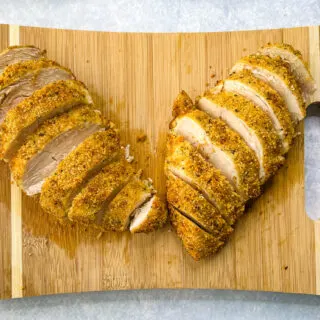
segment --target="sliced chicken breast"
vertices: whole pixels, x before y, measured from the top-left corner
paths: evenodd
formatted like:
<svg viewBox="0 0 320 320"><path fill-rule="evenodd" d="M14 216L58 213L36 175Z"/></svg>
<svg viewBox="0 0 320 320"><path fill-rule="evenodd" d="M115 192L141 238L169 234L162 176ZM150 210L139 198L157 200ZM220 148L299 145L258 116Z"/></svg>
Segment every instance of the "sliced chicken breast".
<svg viewBox="0 0 320 320"><path fill-rule="evenodd" d="M241 95L250 100L268 114L282 142L283 150L284 154L288 151L293 139L294 133L294 126L289 112L282 98L277 91L271 88L268 84L254 76L252 72L248 70L244 70L233 74L225 80L220 82L215 88L218 91L226 91Z"/></svg>
<svg viewBox="0 0 320 320"><path fill-rule="evenodd" d="M8 66L4 71L0 77L0 124L2 123L6 115L6 113L24 99L32 95L37 90L52 82L59 80L63 80L74 79L72 72L68 69L59 66L56 62L44 59L32 60L21 62Z"/></svg>
<svg viewBox="0 0 320 320"><path fill-rule="evenodd" d="M259 169L259 162L253 150L249 148L243 139L237 133L232 130L221 120L212 118L205 112L199 110L195 110L176 118L171 124L172 130L176 135L181 135L189 142L215 167L220 170L222 174L226 176L229 181L241 195L244 201L256 197L260 194Z"/></svg>
<svg viewBox="0 0 320 320"><path fill-rule="evenodd" d="M225 242L216 237L202 229L196 224L183 215L173 207L169 205L170 219L173 228L176 233L181 240L187 252L193 259L197 261L212 255L218 251L224 244Z"/></svg>
<svg viewBox="0 0 320 320"><path fill-rule="evenodd" d="M167 157L165 163L165 171L170 172L184 181L203 194L205 198L209 201L218 209L225 220L232 226L242 214L244 210L243 202L241 198L234 190L232 186L224 175L222 175L220 171L207 162L194 147L182 137L169 134L167 144Z"/></svg>
<svg viewBox="0 0 320 320"><path fill-rule="evenodd" d="M36 60L47 57L46 56L46 51L40 49L33 46L11 46L6 49L0 53L0 74L2 73L5 68L9 65L28 60Z"/></svg>
<svg viewBox="0 0 320 320"><path fill-rule="evenodd" d="M134 174L134 170L133 166L123 159L119 161L106 165L96 176L92 178L73 200L72 205L68 213L68 219L86 224L94 223L101 224L103 212L107 206L118 193L126 184Z"/></svg>
<svg viewBox="0 0 320 320"><path fill-rule="evenodd" d="M152 232L161 228L166 224L168 217L168 213L166 209L164 204L156 194L152 198L139 208L135 210L133 214L134 218L133 218L129 228L131 233L148 233Z"/></svg>
<svg viewBox="0 0 320 320"><path fill-rule="evenodd" d="M63 114L47 120L32 134L27 136L26 141L12 158L10 162L10 168L17 185L23 189L27 195L34 195L40 193L42 185L45 179L52 174L60 162L75 148L85 139L92 134L101 130L105 124L105 122L99 111L92 108L92 105L84 105L75 108Z"/></svg>
<svg viewBox="0 0 320 320"><path fill-rule="evenodd" d="M272 123L267 114L249 100L239 95L227 92L222 92L218 94L211 94L208 90L203 97L199 99L198 104L199 109L206 112L211 116L215 118L220 118L224 121L245 140L248 145L256 154L260 164L260 177L262 182L272 176L283 163L284 159L281 155L281 142L274 128Z"/></svg>
<svg viewBox="0 0 320 320"><path fill-rule="evenodd" d="M194 109L195 109L194 103L186 92L182 90L178 95L175 100L173 105L172 112L172 116L175 118L180 115L184 114Z"/></svg>
<svg viewBox="0 0 320 320"><path fill-rule="evenodd" d="M81 82L74 80L61 80L47 85L41 89L33 93L30 97L25 99L8 112L1 126L0 157L8 161L25 141L27 136L32 133L45 121L57 115L67 111L80 104L92 104L92 99L86 88Z"/></svg>
<svg viewBox="0 0 320 320"><path fill-rule="evenodd" d="M167 200L169 204L189 219L200 226L201 228L215 236L227 239L234 229L229 225L221 215L215 206L208 202L204 196L198 191L190 186L189 184L175 176L171 172L167 172Z"/></svg>
<svg viewBox="0 0 320 320"><path fill-rule="evenodd" d="M238 72L244 69L251 70L255 77L256 77L267 83L282 96L291 115L292 120L296 122L301 120L305 117L306 113L304 102L301 90L294 76L290 71L288 66L280 57L274 58L270 58L269 56L259 55L251 55L242 58L235 64L231 71L232 72Z"/></svg>
<svg viewBox="0 0 320 320"><path fill-rule="evenodd" d="M74 198L90 179L94 176L107 164L115 161L119 155L120 151L119 138L118 132L114 128L112 123L105 131L100 131L90 136L86 139L61 161L54 173L50 177L46 179L41 189L40 204L45 211L62 220L65 218Z"/></svg>
<svg viewBox="0 0 320 320"><path fill-rule="evenodd" d="M289 44L277 43L273 44L269 43L264 46L258 51L260 54L269 56L273 58L279 57L288 64L291 72L295 77L302 90L303 93L306 98L311 94L315 92L316 88L315 82L309 70L307 63L303 59L302 55L300 51L296 50Z"/></svg>
<svg viewBox="0 0 320 320"><path fill-rule="evenodd" d="M140 207L148 201L152 196L155 192L151 183L147 180L140 180L141 171L136 175L135 175L131 181L122 189L110 203L104 213L103 221L101 225L103 229L111 231L124 231L129 229L129 226L134 214L135 210Z"/></svg>

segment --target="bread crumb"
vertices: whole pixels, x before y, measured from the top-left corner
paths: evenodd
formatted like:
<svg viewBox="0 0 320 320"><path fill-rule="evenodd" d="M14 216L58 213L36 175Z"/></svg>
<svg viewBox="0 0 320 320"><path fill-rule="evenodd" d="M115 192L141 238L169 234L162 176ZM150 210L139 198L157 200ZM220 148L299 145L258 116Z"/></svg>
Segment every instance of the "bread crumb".
<svg viewBox="0 0 320 320"><path fill-rule="evenodd" d="M209 76L212 78L213 78L217 75L214 73L213 73Z"/></svg>
<svg viewBox="0 0 320 320"><path fill-rule="evenodd" d="M139 144L139 142L142 143L146 141L147 139L147 135L146 134L142 134L138 136L137 136L136 140Z"/></svg>
<svg viewBox="0 0 320 320"><path fill-rule="evenodd" d="M103 234L102 230L97 236L96 238L97 240L101 238Z"/></svg>

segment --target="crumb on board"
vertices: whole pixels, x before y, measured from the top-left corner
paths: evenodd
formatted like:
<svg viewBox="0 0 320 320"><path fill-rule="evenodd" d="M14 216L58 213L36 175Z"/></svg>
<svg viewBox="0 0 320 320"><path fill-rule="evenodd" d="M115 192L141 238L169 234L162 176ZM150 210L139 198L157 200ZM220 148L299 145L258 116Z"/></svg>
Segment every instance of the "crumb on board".
<svg viewBox="0 0 320 320"><path fill-rule="evenodd" d="M126 144L125 151L125 158L128 163L129 163L133 162L134 158L131 154L130 156L130 144L128 144L127 146Z"/></svg>
<svg viewBox="0 0 320 320"><path fill-rule="evenodd" d="M96 237L97 241L98 240L102 237L103 234L102 230Z"/></svg>
<svg viewBox="0 0 320 320"><path fill-rule="evenodd" d="M243 52L246 52L247 50L247 48L243 48Z"/></svg>
<svg viewBox="0 0 320 320"><path fill-rule="evenodd" d="M216 76L215 72L214 74L213 72L210 76L212 79Z"/></svg>
<svg viewBox="0 0 320 320"><path fill-rule="evenodd" d="M138 143L142 143L146 141L147 139L147 135L145 134L140 134L142 135L138 135L136 139L136 140Z"/></svg>

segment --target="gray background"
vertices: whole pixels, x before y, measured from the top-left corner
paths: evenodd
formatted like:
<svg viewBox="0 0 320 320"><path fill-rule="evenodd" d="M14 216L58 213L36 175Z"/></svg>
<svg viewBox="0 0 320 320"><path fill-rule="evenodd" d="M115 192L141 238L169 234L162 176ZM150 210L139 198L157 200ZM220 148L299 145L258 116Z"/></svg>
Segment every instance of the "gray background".
<svg viewBox="0 0 320 320"><path fill-rule="evenodd" d="M257 0L227 0L223 1L195 0L165 1L167 0L131 1L118 0L106 1L98 0L87 2L82 0L10 1L2 0L0 4L0 23L10 23L24 25L92 30L165 32L186 31L216 31L288 27L320 24L320 1L286 0L269 1ZM290 295L270 293L203 290L150 290L146 291L132 291L110 292L50 296L0 301L0 319L147 319L294 319L320 319L320 297L303 295Z"/></svg>

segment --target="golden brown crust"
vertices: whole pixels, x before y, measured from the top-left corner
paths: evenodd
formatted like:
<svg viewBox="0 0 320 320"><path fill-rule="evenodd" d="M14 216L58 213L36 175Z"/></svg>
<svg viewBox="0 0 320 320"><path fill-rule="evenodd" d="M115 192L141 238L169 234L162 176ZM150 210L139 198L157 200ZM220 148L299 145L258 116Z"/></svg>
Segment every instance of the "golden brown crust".
<svg viewBox="0 0 320 320"><path fill-rule="evenodd" d="M195 221L205 230L215 236L227 239L234 229L228 225L217 209L217 208L207 201L201 193L194 189L184 181L176 177L171 173L167 171L167 199L168 203L188 217L190 220Z"/></svg>
<svg viewBox="0 0 320 320"><path fill-rule="evenodd" d="M172 116L175 118L179 115L186 113L195 108L193 102L187 93L183 90L178 94L173 104L172 112Z"/></svg>
<svg viewBox="0 0 320 320"><path fill-rule="evenodd" d="M29 160L43 150L45 146L58 136L67 131L82 127L88 124L106 125L106 121L97 110L94 110L92 105L83 105L69 111L59 116L50 119L46 121L32 134L27 137L26 141L19 149L10 162L10 168L16 182L20 187Z"/></svg>
<svg viewBox="0 0 320 320"><path fill-rule="evenodd" d="M198 110L194 110L185 115L178 117L177 119L184 117L188 117L200 125L214 146L218 148L228 156L232 161L238 174L238 181L232 181L245 200L256 197L260 194L259 169L259 162L253 150L249 148L242 138L237 133L232 130L221 120L212 118L204 112Z"/></svg>
<svg viewBox="0 0 320 320"><path fill-rule="evenodd" d="M222 92L218 94L211 94L208 90L204 96L215 104L227 109L244 122L257 136L263 148L263 160L265 175L265 179L267 179L275 174L275 173L284 162L284 158L280 156L282 145L280 140L275 130L271 121L264 111L263 111L249 100L239 95L227 92Z"/></svg>
<svg viewBox="0 0 320 320"><path fill-rule="evenodd" d="M129 180L134 173L134 167L131 165L123 159L123 160L112 163L106 166L94 177L86 185L73 200L72 205L68 213L69 219L86 223L95 222L98 213L104 209L111 197L116 195L114 193L119 191Z"/></svg>
<svg viewBox="0 0 320 320"><path fill-rule="evenodd" d="M205 258L214 254L224 245L224 241L222 241L218 238L208 233L202 229L190 220L182 215L175 209L169 205L170 218L173 228L182 242L188 254L195 260L199 260Z"/></svg>
<svg viewBox="0 0 320 320"><path fill-rule="evenodd" d="M176 170L182 172L192 180L193 186L203 193L207 195L219 210L225 220L232 226L242 214L244 210L243 202L241 198L233 189L233 188L227 179L222 175L220 171L211 165L200 155L198 151L194 148L182 137L169 134L167 144L167 157L165 163L165 170L173 172Z"/></svg>
<svg viewBox="0 0 320 320"><path fill-rule="evenodd" d="M238 81L252 89L261 98L269 105L278 120L280 125L282 129L282 134L287 147L285 151L287 151L292 142L295 133L294 126L292 122L290 114L287 108L283 99L280 94L267 84L253 75L251 71L247 70L243 70L233 74L229 76L227 80L231 80Z"/></svg>
<svg viewBox="0 0 320 320"><path fill-rule="evenodd" d="M141 171L117 194L117 195L110 203L105 211L102 227L106 230L117 231L123 231L127 230L132 216L133 212L150 198L154 192L152 185L147 181L140 180Z"/></svg>
<svg viewBox="0 0 320 320"><path fill-rule="evenodd" d="M130 232L133 233L148 233L152 232L161 228L167 223L168 217L168 212L164 204L157 195L154 195L152 199L149 201L153 201L152 206L146 218L137 226L133 228L130 228ZM138 208L136 211L139 210Z"/></svg>
<svg viewBox="0 0 320 320"><path fill-rule="evenodd" d="M83 186L83 184L95 174L101 167L114 160L119 153L119 136L117 131L109 127L106 131L101 131L93 134L86 139L63 160L60 163L55 171L50 177L46 179L41 189L40 202L41 207L47 212L61 219L65 217L73 199Z"/></svg>
<svg viewBox="0 0 320 320"><path fill-rule="evenodd" d="M45 59L40 59L38 60L30 60L24 61L9 65L10 66L6 67L0 77L0 90L15 82L25 75L27 74L34 73L34 77L36 78L38 73L45 68L58 68L64 70L72 75L71 70L63 67L54 61Z"/></svg>
<svg viewBox="0 0 320 320"><path fill-rule="evenodd" d="M290 44L280 43L270 43L270 42L260 48L262 49L276 47L283 50L291 52L294 55L303 63L311 79L313 80L313 78L310 72L308 64L303 58L302 53L298 50L293 48Z"/></svg>
<svg viewBox="0 0 320 320"><path fill-rule="evenodd" d="M295 78L291 72L287 64L279 57L272 58L268 56L262 55L250 55L240 59L238 63L242 63L256 67L260 67L269 71L275 74L282 79L282 80L291 91L297 100L299 105L300 112L304 116L306 115L306 111L301 89L298 84Z"/></svg>
<svg viewBox="0 0 320 320"><path fill-rule="evenodd" d="M81 82L74 80L61 80L47 85L41 89L36 91L29 97L25 99L8 112L1 127L1 148L0 157L6 159L10 158L17 147L17 145L21 145L26 135L31 133L42 123L46 120L60 113L70 110L73 106L83 104L89 104L92 102L89 94L85 87Z"/></svg>

